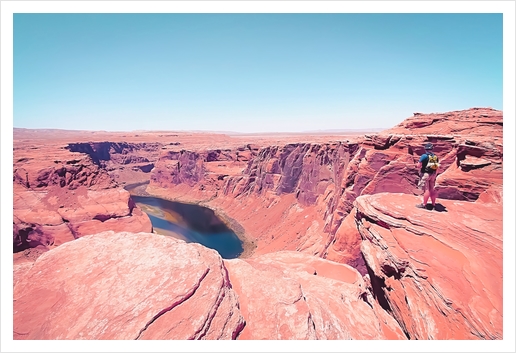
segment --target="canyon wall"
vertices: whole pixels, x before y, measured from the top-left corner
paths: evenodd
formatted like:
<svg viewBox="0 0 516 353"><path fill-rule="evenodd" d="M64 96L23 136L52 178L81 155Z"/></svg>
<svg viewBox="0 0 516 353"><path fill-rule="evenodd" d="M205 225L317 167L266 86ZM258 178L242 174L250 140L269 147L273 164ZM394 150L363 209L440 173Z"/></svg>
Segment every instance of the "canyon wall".
<svg viewBox="0 0 516 353"><path fill-rule="evenodd" d="M86 142L72 143L68 144L67 149L72 152L77 152L89 155L93 162L107 171L111 177L116 180L120 178L121 173L141 172L146 173L150 172L154 167L154 162L158 157L163 143L155 142L141 142L137 143L119 142L105 142ZM142 180L149 179L143 176Z"/></svg>
<svg viewBox="0 0 516 353"><path fill-rule="evenodd" d="M108 339L124 337L134 339L491 339L503 339L502 289L503 113L486 107L441 114L417 114L385 132L346 140L276 143L247 143L241 141L186 144L175 134L172 141L104 142L69 142L58 148L54 146L16 147L13 174L14 197L13 246L15 253L15 339ZM149 180L147 193L168 199L201 204L215 210L252 248L250 257L224 261L212 250L153 234L149 218L135 205L121 185ZM425 142L432 142L441 163L437 179L438 205L433 212L413 207L422 200L416 186L418 177L417 163ZM95 303L95 310L83 309L81 295L73 295L74 281L95 287L90 299ZM34 256L31 262L16 263L16 255ZM130 324L121 331L118 313ZM35 297L46 297L45 305L33 302ZM44 256L27 251L44 248ZM139 251L147 246L165 251ZM117 304L124 298L132 299L126 306ZM108 297L105 284L116 290ZM82 260L71 263L69 253ZM160 265L162 260L170 265L165 271ZM72 270L59 272L64 265Z"/></svg>
<svg viewBox="0 0 516 353"><path fill-rule="evenodd" d="M361 250L366 260L368 273L364 276L350 266L296 251L280 251L244 259L222 260L217 252L194 243L188 244L174 238L148 233L108 232L85 236L41 255L33 264L14 265L14 339L354 339L454 339L503 339L502 262L502 227L500 205L453 201L434 212L413 208L416 196L399 193L381 193L357 197L354 212L362 239ZM44 305L36 301L45 297Z"/></svg>
<svg viewBox="0 0 516 353"><path fill-rule="evenodd" d="M88 155L79 152L71 153L64 148L57 149L53 146L44 145L30 148L19 147L14 149L15 156L13 174L13 251L21 257L33 257L56 246L83 236L105 230L116 230L151 231L152 227L148 216L139 209L130 198L130 194L118 185L116 181L108 175L107 171Z"/></svg>
<svg viewBox="0 0 516 353"><path fill-rule="evenodd" d="M366 270L359 248L361 240L354 221L353 204L357 197L385 192L418 195L416 186L419 179L417 163L424 151L423 144L429 141L434 144L434 151L440 158L440 166L436 189L439 199L473 201L481 198L501 201L503 141L501 112L489 109L473 109L443 114L419 115L392 129L376 135L367 135L356 143L343 142L325 143L299 143L280 146L267 146L260 149L242 148L247 154L245 159L238 158L240 150L199 150L195 151L181 150L163 151L152 172L150 184L147 190L151 193L188 202L200 202L238 220L257 247L254 253L261 254L283 250L303 251L339 262L350 264L364 274ZM465 136L448 134L473 130L478 125L478 133ZM470 122L468 130L458 129L463 120ZM431 131L444 133L440 134L424 134Z"/></svg>

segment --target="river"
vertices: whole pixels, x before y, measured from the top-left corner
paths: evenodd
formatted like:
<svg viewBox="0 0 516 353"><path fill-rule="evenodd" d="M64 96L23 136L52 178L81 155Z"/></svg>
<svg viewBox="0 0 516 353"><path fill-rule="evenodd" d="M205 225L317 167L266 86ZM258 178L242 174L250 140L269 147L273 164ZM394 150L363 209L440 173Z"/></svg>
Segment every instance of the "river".
<svg viewBox="0 0 516 353"><path fill-rule="evenodd" d="M215 250L225 259L239 258L243 251L243 247L242 242L232 230L226 226L223 221L219 219L213 210L198 205L175 202L154 197L132 195L131 197L134 201L149 217L156 233L174 237L185 241L198 243Z"/></svg>

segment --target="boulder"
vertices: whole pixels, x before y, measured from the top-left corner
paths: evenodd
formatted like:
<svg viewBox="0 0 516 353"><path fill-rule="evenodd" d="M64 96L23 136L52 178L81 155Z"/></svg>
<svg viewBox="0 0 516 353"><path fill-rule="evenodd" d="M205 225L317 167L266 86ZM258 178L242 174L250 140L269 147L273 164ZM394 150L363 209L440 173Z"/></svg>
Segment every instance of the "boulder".
<svg viewBox="0 0 516 353"><path fill-rule="evenodd" d="M280 340L303 340L308 339L331 340L358 339L406 339L399 325L373 300L361 275L354 269L346 265L336 263L298 252L283 251L243 260L239 259L224 260L232 286L238 294L241 312L247 323L238 339L261 340L265 339Z"/></svg>
<svg viewBox="0 0 516 353"><path fill-rule="evenodd" d="M67 340L88 339L92 340L179 339L235 339L243 328L244 322L238 307L237 297L231 287L221 258L215 251L196 244L191 244L169 237L147 233L114 232L110 231L83 237L64 244L43 254L31 265L20 265L15 269L14 302L14 340Z"/></svg>

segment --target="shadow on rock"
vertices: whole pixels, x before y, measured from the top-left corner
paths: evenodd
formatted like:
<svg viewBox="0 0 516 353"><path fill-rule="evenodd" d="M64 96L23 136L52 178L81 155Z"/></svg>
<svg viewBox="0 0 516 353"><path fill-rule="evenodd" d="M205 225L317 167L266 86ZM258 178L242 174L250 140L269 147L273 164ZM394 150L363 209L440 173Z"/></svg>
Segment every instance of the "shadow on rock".
<svg viewBox="0 0 516 353"><path fill-rule="evenodd" d="M439 212L448 212L445 206L439 203L436 203L436 204L433 210Z"/></svg>

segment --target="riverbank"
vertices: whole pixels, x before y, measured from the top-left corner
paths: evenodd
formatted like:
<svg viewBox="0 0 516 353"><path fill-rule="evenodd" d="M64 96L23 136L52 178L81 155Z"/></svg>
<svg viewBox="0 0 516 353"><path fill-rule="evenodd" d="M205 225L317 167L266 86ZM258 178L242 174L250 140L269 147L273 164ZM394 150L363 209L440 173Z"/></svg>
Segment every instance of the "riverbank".
<svg viewBox="0 0 516 353"><path fill-rule="evenodd" d="M237 258L248 258L252 256L257 247L256 243L248 238L245 234L245 229L234 219L230 217L221 209L213 206L201 201L197 202L187 202L181 199L168 196L161 193L150 193L147 191L148 181L144 182L124 185L124 188L132 195L136 196L160 198L169 201L193 204L208 208L214 211L217 217L224 222L224 224L234 232L241 241L242 243L243 253Z"/></svg>

